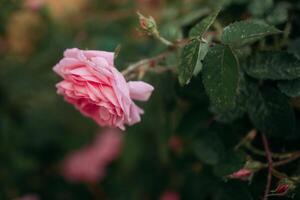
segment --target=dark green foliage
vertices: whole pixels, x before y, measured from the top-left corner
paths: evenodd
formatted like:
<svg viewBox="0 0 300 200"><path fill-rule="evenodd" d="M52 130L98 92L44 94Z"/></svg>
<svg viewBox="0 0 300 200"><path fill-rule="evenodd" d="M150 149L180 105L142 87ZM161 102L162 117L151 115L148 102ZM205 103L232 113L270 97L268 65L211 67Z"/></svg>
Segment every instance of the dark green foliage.
<svg viewBox="0 0 300 200"><path fill-rule="evenodd" d="M292 41L291 41L289 46L288 51L293 54L299 59L300 59L300 38L298 38L296 39Z"/></svg>
<svg viewBox="0 0 300 200"><path fill-rule="evenodd" d="M205 18L200 22L197 24L190 30L189 35L191 38L196 37L200 39L202 39L202 38L206 31L207 32L211 25L213 24L217 17L220 11L220 9L218 9L218 10L214 12Z"/></svg>
<svg viewBox="0 0 300 200"><path fill-rule="evenodd" d="M237 152L232 150L228 150L224 152L223 151L223 155L220 159L217 165L214 166L214 172L217 176L221 177L225 177L235 172L244 167L246 161L246 157L244 153L242 152L237 151Z"/></svg>
<svg viewBox="0 0 300 200"><path fill-rule="evenodd" d="M239 21L241 22L236 22L224 28L224 30L222 36L222 42L225 44L236 46L242 46L256 41L266 36L280 33L280 31L274 27L259 21Z"/></svg>
<svg viewBox="0 0 300 200"><path fill-rule="evenodd" d="M247 90L248 82L247 82L244 74L242 73L239 74L240 78L239 85L238 89L237 94L234 100L234 107L231 108L231 109L223 111L214 106L211 106L211 110L215 115L216 120L223 123L231 123L236 120L244 116L247 111L247 109L245 105L247 104L247 100L249 95Z"/></svg>
<svg viewBox="0 0 300 200"><path fill-rule="evenodd" d="M199 40L198 42L198 39L194 39L182 49L181 62L179 65L179 82L183 85L189 83L194 71L197 64L199 51L200 45L201 44Z"/></svg>
<svg viewBox="0 0 300 200"><path fill-rule="evenodd" d="M195 153L196 156L203 162L207 164L214 165L218 164L223 156L224 156L225 148L221 140L218 135L218 134L212 132L207 134L203 135L196 140L192 146L193 146Z"/></svg>
<svg viewBox="0 0 300 200"><path fill-rule="evenodd" d="M227 46L221 45L216 45L210 49L206 56L204 61L204 65L202 75L204 86L209 96L211 101L214 106L221 110L226 110L231 109L234 105L234 100L237 93L239 78L239 65L238 61L231 48Z"/></svg>
<svg viewBox="0 0 300 200"><path fill-rule="evenodd" d="M281 81L278 83L278 87L282 93L283 93L290 97L296 97L300 96L300 79L294 79L296 80L285 81Z"/></svg>
<svg viewBox="0 0 300 200"><path fill-rule="evenodd" d="M293 110L290 105L287 98L285 96L275 89L270 87L266 87L258 88L257 86L253 86L250 91L251 91L247 104L249 116L255 127L257 127L260 131L269 135L273 137L281 137L290 135L294 133L295 129L295 116Z"/></svg>
<svg viewBox="0 0 300 200"><path fill-rule="evenodd" d="M295 79L300 77L300 61L293 55L286 52L261 52L249 58L248 62L246 66L246 72L251 76L258 79L263 79L263 80L267 79L274 80L286 80L284 79L290 80Z"/></svg>

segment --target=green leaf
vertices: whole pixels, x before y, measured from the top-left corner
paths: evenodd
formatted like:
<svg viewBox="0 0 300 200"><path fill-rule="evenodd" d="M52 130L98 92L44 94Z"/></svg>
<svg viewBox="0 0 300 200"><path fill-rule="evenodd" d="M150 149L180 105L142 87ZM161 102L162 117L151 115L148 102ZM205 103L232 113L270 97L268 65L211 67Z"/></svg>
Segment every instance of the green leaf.
<svg viewBox="0 0 300 200"><path fill-rule="evenodd" d="M224 44L226 44L234 46L242 46L256 41L264 37L269 35L281 33L281 31L272 26L269 25L259 21L241 21L230 24L229 26L225 27L221 39Z"/></svg>
<svg viewBox="0 0 300 200"><path fill-rule="evenodd" d="M198 58L193 74L194 76L198 75L201 71L203 67L203 61L209 49L209 44L202 42L200 42L198 57Z"/></svg>
<svg viewBox="0 0 300 200"><path fill-rule="evenodd" d="M239 81L239 64L237 59L230 47L222 45L216 45L208 51L203 63L204 63L202 73L203 83L207 93L210 98L212 105L216 107L219 110L228 110L234 106L234 99L236 95Z"/></svg>
<svg viewBox="0 0 300 200"><path fill-rule="evenodd" d="M249 97L247 105L249 117L256 128L257 128L262 132L267 134L270 136L279 137L293 134L295 129L295 116L293 110L290 105L286 97L281 93L274 88L266 87L259 89L258 86L252 86L251 91L252 95Z"/></svg>
<svg viewBox="0 0 300 200"><path fill-rule="evenodd" d="M216 133L210 132L212 133L206 133L199 138L194 142L192 146L195 153L198 159L207 164L214 165L216 165L220 160L223 156L224 151L224 147L222 142L219 137Z"/></svg>
<svg viewBox="0 0 300 200"><path fill-rule="evenodd" d="M251 76L258 79L282 80L288 79L289 80L295 79L300 77L300 62L295 56L290 54L286 52L261 52L249 58L245 67L246 72Z"/></svg>
<svg viewBox="0 0 300 200"><path fill-rule="evenodd" d="M283 23L287 21L289 16L288 11L290 7L290 4L286 2L278 2L275 7L270 14L266 17L267 22L274 25Z"/></svg>
<svg viewBox="0 0 300 200"><path fill-rule="evenodd" d="M181 58L181 62L179 65L179 81L181 85L188 84L192 76L194 71L197 64L199 51L200 46L200 42L196 39L193 40L183 48Z"/></svg>
<svg viewBox="0 0 300 200"><path fill-rule="evenodd" d="M219 165L214 166L214 173L218 176L223 177L227 175L229 175L237 171L242 168L245 165L246 161L246 157L244 153L240 151L236 152L232 150L231 151L227 151L225 155L221 158L219 163L217 164Z"/></svg>
<svg viewBox="0 0 300 200"><path fill-rule="evenodd" d="M300 79L296 79L294 80L286 81L282 81L278 83L278 87L282 93L286 94L287 96L294 97L299 97L300 95Z"/></svg>
<svg viewBox="0 0 300 200"><path fill-rule="evenodd" d="M238 93L234 101L235 103L234 107L228 110L222 111L219 110L213 106L211 106L210 110L214 113L216 121L223 123L230 123L242 117L243 117L247 110L245 104L246 106L248 96L247 87L247 82L245 77L243 73L240 73L239 77L240 77L239 85L238 89Z"/></svg>
<svg viewBox="0 0 300 200"><path fill-rule="evenodd" d="M205 31L206 33L212 24L213 24L217 17L221 9L219 9L217 10L202 20L191 29L189 33L189 37L197 37L201 39L205 33Z"/></svg>
<svg viewBox="0 0 300 200"><path fill-rule="evenodd" d="M249 10L252 15L256 17L262 17L273 8L274 4L273 0L252 0L248 7Z"/></svg>
<svg viewBox="0 0 300 200"><path fill-rule="evenodd" d="M290 42L290 44L288 48L288 52L292 53L293 54L299 59L300 59L300 38L298 38Z"/></svg>
<svg viewBox="0 0 300 200"><path fill-rule="evenodd" d="M233 108L227 111L221 112L217 112L219 111L214 108L211 108L211 111L215 113L215 120L222 123L231 123L236 120L244 116L245 112L244 105L242 105L239 101L239 97L237 97L236 100L236 106Z"/></svg>

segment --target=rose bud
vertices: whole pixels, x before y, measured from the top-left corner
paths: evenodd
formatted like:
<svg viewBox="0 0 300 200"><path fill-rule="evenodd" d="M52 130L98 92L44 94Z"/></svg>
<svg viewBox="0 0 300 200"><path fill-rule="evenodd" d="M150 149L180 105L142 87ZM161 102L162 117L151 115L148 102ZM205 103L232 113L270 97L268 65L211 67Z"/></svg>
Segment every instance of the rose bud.
<svg viewBox="0 0 300 200"><path fill-rule="evenodd" d="M284 196L288 194L292 191L296 189L296 187L294 181L290 180L291 179L283 178L285 179L281 179L278 184L275 190L272 191L272 194L268 195L271 196Z"/></svg>
<svg viewBox="0 0 300 200"><path fill-rule="evenodd" d="M141 14L142 13L137 12L138 16L139 16L139 20L140 26L142 29L143 30L149 34L157 35L158 33L157 26L155 21L153 17L149 16L148 18Z"/></svg>
<svg viewBox="0 0 300 200"><path fill-rule="evenodd" d="M83 115L92 119L101 126L117 127L123 130L125 129L125 124L132 125L141 121L140 115L143 114L143 110L136 105L132 100L144 101L148 100L154 88L151 85L141 81L131 81L127 82L122 74L114 67L114 53L112 52L82 50L74 48L72 49L67 49L64 53L64 57L58 64L54 66L53 70L64 79L56 85L58 94L63 95L66 101L74 105Z"/></svg>
<svg viewBox="0 0 300 200"><path fill-rule="evenodd" d="M243 168L239 170L228 176L228 178L233 179L238 179L243 181L247 181L251 180L251 179L253 175L254 174L252 170L245 168Z"/></svg>
<svg viewBox="0 0 300 200"><path fill-rule="evenodd" d="M244 167L244 168L241 169L228 176L228 178L235 179L239 179L245 181L250 181L252 178L255 172L259 170L263 167L262 163L255 161L250 160L248 161L247 161Z"/></svg>
<svg viewBox="0 0 300 200"><path fill-rule="evenodd" d="M289 185L287 184L281 184L280 186L279 184L275 190L275 193L280 194L286 194L287 193L289 189Z"/></svg>

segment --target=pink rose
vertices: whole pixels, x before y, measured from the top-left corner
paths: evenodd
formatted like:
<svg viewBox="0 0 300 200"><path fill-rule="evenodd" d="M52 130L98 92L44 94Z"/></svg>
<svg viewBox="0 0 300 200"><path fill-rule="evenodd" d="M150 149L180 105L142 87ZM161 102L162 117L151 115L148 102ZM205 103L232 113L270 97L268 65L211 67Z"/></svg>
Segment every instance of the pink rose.
<svg viewBox="0 0 300 200"><path fill-rule="evenodd" d="M86 148L76 151L75 151L68 156L67 157L64 162L63 167L63 174L66 179L71 182L84 182L93 183L97 182L100 178L104 177L105 173L104 169L99 166L98 162L99 161L95 159L96 156L94 150L90 148Z"/></svg>
<svg viewBox="0 0 300 200"><path fill-rule="evenodd" d="M160 200L179 200L180 198L179 193L175 191L167 191L161 196Z"/></svg>
<svg viewBox="0 0 300 200"><path fill-rule="evenodd" d="M106 165L113 161L114 160L116 160L121 152L123 137L122 133L118 131L115 129L106 129L103 133L98 135L95 141L94 147L94 151L97 153L96 158L100 163L102 165Z"/></svg>
<svg viewBox="0 0 300 200"><path fill-rule="evenodd" d="M125 129L124 124L132 125L140 121L140 115L143 114L143 110L136 105L132 100L146 101L148 100L154 88L151 85L141 81L131 81L127 82L123 76L114 66L114 52L96 51L87 51L74 48L72 49L67 49L64 53L64 58L54 67L54 71L61 76L64 80L60 82L56 85L58 94L63 95L66 101L74 105L82 114L95 120L100 126L117 127L123 130Z"/></svg>
<svg viewBox="0 0 300 200"><path fill-rule="evenodd" d="M63 165L62 174L68 181L73 182L81 182L94 183L102 179L105 175L107 166L120 155L123 138L123 134L119 131L115 129L106 129L103 133L99 133L96 138L94 142L88 146L73 152L64 159Z"/></svg>

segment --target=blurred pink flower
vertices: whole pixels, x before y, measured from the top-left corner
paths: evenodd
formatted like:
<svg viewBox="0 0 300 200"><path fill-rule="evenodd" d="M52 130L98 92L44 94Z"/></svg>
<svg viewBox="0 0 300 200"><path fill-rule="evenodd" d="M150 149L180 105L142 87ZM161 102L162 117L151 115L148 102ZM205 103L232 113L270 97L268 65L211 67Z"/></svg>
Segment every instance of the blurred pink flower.
<svg viewBox="0 0 300 200"><path fill-rule="evenodd" d="M160 199L161 200L180 200L180 197L178 192L174 191L168 191L164 192Z"/></svg>
<svg viewBox="0 0 300 200"><path fill-rule="evenodd" d="M26 195L25 195L21 197L14 199L15 200L39 200L40 199L38 195L34 194L28 194Z"/></svg>
<svg viewBox="0 0 300 200"><path fill-rule="evenodd" d="M45 2L45 0L24 0L24 3L25 7L26 7L32 10L38 10L44 6Z"/></svg>
<svg viewBox="0 0 300 200"><path fill-rule="evenodd" d="M169 139L168 144L169 146L172 151L176 153L180 153L183 149L183 143L182 139L178 136L173 136Z"/></svg>
<svg viewBox="0 0 300 200"><path fill-rule="evenodd" d="M73 182L83 182L94 183L102 179L105 175L105 171L107 166L120 155L121 150L123 135L121 132L115 129L106 129L103 133L99 133L96 138L94 142L90 145L78 150L73 152L64 159L63 166L62 174L68 181Z"/></svg>
<svg viewBox="0 0 300 200"><path fill-rule="evenodd" d="M61 76L64 80L56 85L58 94L63 95L66 101L74 105L82 114L95 120L100 126L117 127L121 128L123 130L125 129L124 124L132 125L140 121L140 115L143 114L143 110L136 105L132 100L146 101L148 100L154 88L150 85L141 81L131 81L127 82L121 73L114 66L114 52L96 51L90 51L73 48L74 49L69 49L64 52L64 58L54 67L54 71Z"/></svg>

